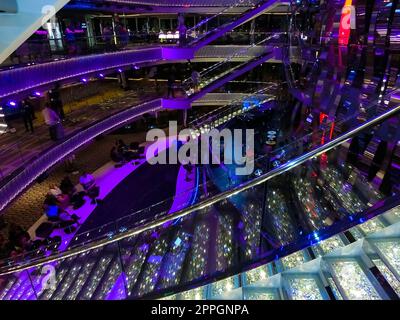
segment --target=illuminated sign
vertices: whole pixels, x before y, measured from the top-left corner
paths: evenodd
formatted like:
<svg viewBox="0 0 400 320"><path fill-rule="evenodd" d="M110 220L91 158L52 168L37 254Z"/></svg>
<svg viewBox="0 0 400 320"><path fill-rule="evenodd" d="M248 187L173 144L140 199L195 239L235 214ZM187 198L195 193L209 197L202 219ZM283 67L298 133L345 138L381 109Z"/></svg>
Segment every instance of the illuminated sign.
<svg viewBox="0 0 400 320"><path fill-rule="evenodd" d="M352 0L346 0L344 7L343 6L340 22L339 32L339 36L338 41L339 45L347 45L349 41L351 29L355 29L356 27L355 8L352 4Z"/></svg>

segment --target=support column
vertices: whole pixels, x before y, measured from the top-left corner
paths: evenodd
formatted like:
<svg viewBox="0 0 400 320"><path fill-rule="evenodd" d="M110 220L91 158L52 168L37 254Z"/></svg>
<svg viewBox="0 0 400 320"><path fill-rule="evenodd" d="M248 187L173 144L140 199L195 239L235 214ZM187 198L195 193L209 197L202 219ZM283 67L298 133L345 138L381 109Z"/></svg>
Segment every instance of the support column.
<svg viewBox="0 0 400 320"><path fill-rule="evenodd" d="M187 127L187 109L184 109L183 112L183 123L184 127Z"/></svg>
<svg viewBox="0 0 400 320"><path fill-rule="evenodd" d="M118 78L121 88L125 90L128 89L128 85L125 72L121 72L121 74L120 72Z"/></svg>

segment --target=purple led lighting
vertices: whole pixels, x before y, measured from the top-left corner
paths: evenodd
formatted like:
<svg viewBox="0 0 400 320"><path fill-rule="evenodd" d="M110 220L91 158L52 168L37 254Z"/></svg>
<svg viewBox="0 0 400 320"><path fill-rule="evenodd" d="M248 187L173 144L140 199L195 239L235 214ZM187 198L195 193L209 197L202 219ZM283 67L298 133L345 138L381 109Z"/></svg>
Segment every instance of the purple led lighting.
<svg viewBox="0 0 400 320"><path fill-rule="evenodd" d="M87 78L82 78L81 80L83 83L87 83L88 81L88 79Z"/></svg>
<svg viewBox="0 0 400 320"><path fill-rule="evenodd" d="M186 1L178 0L113 0L113 2L120 3L133 3L137 4L158 6L179 7L207 7L214 6L218 7L223 6L238 6L238 0L184 0ZM257 4L260 0L249 0L245 1L240 1L241 5L248 6Z"/></svg>
<svg viewBox="0 0 400 320"><path fill-rule="evenodd" d="M158 48L152 48L129 50L125 51L79 57L23 67L6 70L0 72L0 98L2 98L25 91L34 89L36 87L67 79L85 76L87 74L103 72L103 70L120 68L124 66L128 66L137 63L157 61L162 59L162 50L159 46Z"/></svg>
<svg viewBox="0 0 400 320"><path fill-rule="evenodd" d="M40 97L41 95L41 93L37 91L35 93L34 91L34 96Z"/></svg>
<svg viewBox="0 0 400 320"><path fill-rule="evenodd" d="M15 101L9 101L8 104L10 106L15 107L17 105Z"/></svg>

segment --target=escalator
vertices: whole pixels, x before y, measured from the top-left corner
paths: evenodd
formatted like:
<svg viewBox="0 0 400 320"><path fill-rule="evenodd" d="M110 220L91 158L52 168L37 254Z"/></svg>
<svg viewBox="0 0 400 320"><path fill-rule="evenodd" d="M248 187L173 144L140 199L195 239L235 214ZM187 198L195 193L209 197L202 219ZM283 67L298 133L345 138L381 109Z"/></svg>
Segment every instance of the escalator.
<svg viewBox="0 0 400 320"><path fill-rule="evenodd" d="M274 34L268 34L261 40L256 43L237 49L223 60L204 69L199 72L199 82L197 86L197 92L212 84L212 82L216 81L230 74L242 69L247 64L272 53L275 47L281 45L282 41L282 33L276 33ZM182 83L182 88L188 97L192 97L196 92L194 86L192 77L185 79ZM239 64L232 62L238 57L244 57L249 56L243 63ZM256 55L253 55L253 49L257 49Z"/></svg>
<svg viewBox="0 0 400 320"><path fill-rule="evenodd" d="M225 23L219 24L217 19L222 15L228 15L233 8L243 5L243 1L238 0L234 5L224 8L224 10L216 14L201 21L193 27L187 30L187 36L188 38L186 46L189 46L197 50L209 44L226 33L266 12L273 9L281 4L287 4L287 1L275 0L256 0L251 3L252 7L243 13L228 19ZM206 28L209 24L213 26L208 31Z"/></svg>
<svg viewBox="0 0 400 320"><path fill-rule="evenodd" d="M163 99L164 107L172 106L179 102L180 105L187 108L192 103L207 94L219 88L225 84L252 70L264 62L278 60L280 59L280 50L277 46L273 46L275 42L279 41L281 34L277 34L268 36L264 39L256 44L243 48L235 52L221 62L212 65L199 73L199 81L196 85L190 77L186 79L182 82L181 89L184 91L185 99L174 99L169 101L169 99ZM232 63L232 60L237 56L243 55L247 51L251 50L257 46L265 48L257 57L252 57L241 63Z"/></svg>

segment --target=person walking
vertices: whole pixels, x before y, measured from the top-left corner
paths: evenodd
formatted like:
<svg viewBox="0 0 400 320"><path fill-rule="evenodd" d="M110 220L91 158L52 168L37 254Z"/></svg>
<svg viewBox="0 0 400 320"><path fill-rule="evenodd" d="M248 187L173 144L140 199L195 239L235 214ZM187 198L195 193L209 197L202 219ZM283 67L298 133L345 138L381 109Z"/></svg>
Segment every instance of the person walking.
<svg viewBox="0 0 400 320"><path fill-rule="evenodd" d="M178 18L178 22L179 40L179 46L185 46L187 41L187 28L185 24L184 14L180 14Z"/></svg>
<svg viewBox="0 0 400 320"><path fill-rule="evenodd" d="M59 116L61 120L64 120L66 116L65 117L65 113L62 101L61 99L60 88L61 87L59 83L57 82L55 85L55 87L49 91L49 97L52 109L56 111Z"/></svg>
<svg viewBox="0 0 400 320"><path fill-rule="evenodd" d="M57 132L62 130L62 126L60 122L60 118L56 112L50 107L50 103L46 103L45 107L42 111L43 116L46 124L49 128L49 131L50 137L53 141L57 141L58 139L62 138L59 133ZM57 130L58 127L61 127L60 130Z"/></svg>
<svg viewBox="0 0 400 320"><path fill-rule="evenodd" d="M201 76L199 72L197 70L193 69L191 76L191 78L193 85L193 89L196 94L199 91L200 87Z"/></svg>
<svg viewBox="0 0 400 320"><path fill-rule="evenodd" d="M22 100L21 105L21 110L22 116L24 123L24 127L25 125L26 132L30 132L32 133L34 132L33 121L34 112L33 107L28 101L24 100Z"/></svg>
<svg viewBox="0 0 400 320"><path fill-rule="evenodd" d="M115 44L113 43L112 42L113 35L113 31L109 24L106 24L102 30L102 36L103 40L105 43L105 47L106 51L110 51L108 50L113 49Z"/></svg>
<svg viewBox="0 0 400 320"><path fill-rule="evenodd" d="M172 98L175 98L174 86L175 84L175 75L171 68L168 76L167 85L168 89L167 96L169 99L172 95Z"/></svg>

